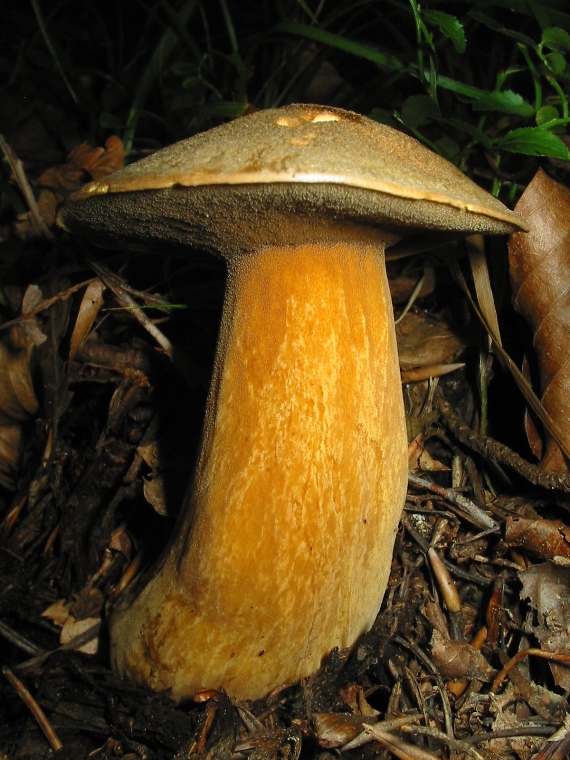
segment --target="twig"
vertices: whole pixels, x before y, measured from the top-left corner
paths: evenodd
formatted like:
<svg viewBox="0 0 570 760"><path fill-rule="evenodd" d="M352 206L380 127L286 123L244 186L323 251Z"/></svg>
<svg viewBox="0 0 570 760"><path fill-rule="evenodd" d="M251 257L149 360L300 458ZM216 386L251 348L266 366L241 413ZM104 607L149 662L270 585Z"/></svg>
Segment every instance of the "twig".
<svg viewBox="0 0 570 760"><path fill-rule="evenodd" d="M0 636L22 651L31 656L40 656L44 654L45 650L35 644L22 635L18 633L1 621L0 622Z"/></svg>
<svg viewBox="0 0 570 760"><path fill-rule="evenodd" d="M441 675L435 666L426 654L416 645L398 636L394 638L394 642L402 646L410 651L422 662L432 676L436 678L438 685L443 708L447 736L454 739L453 725L451 709L446 689Z"/></svg>
<svg viewBox="0 0 570 760"><path fill-rule="evenodd" d="M563 664L570 665L570 655L551 652L535 648L528 648L519 652L510 659L504 666L497 675L491 687L491 692L496 693L502 682L508 674L520 661L528 656L534 656Z"/></svg>
<svg viewBox="0 0 570 760"><path fill-rule="evenodd" d="M29 311L13 319L0 324L0 331L8 329L23 322L28 321L58 302L67 300L77 291L87 286L94 281L94 278L90 278L67 288L61 291L54 296L49 298L43 299L38 303Z"/></svg>
<svg viewBox="0 0 570 760"><path fill-rule="evenodd" d="M14 152L1 133L0 135L0 146L14 174L16 180L23 194L29 209L33 222L36 227L47 240L53 243L56 239L46 224L40 212L32 190L29 183L21 161Z"/></svg>
<svg viewBox="0 0 570 760"><path fill-rule="evenodd" d="M418 713L412 713L401 717L386 720L373 724L377 729L387 733L400 728L405 725L417 723L423 717ZM367 732L363 730L358 736L340 748L340 752L344 753L374 741L374 737Z"/></svg>
<svg viewBox="0 0 570 760"><path fill-rule="evenodd" d="M89 628L66 643L53 650L45 651L31 659L15 666L16 670L21 673L40 665L54 653L63 651L79 649L91 641L99 635L101 624L97 622Z"/></svg>
<svg viewBox="0 0 570 760"><path fill-rule="evenodd" d="M459 441L474 451L502 465L508 466L531 483L552 490L561 490L565 492L570 492L570 473L549 473L542 470L538 466L528 462L515 452L505 445L487 436L480 435L470 428L454 411L450 404L443 397L435 398L435 406L444 419L446 425L452 431Z"/></svg>
<svg viewBox="0 0 570 760"><path fill-rule="evenodd" d="M478 760L482 760L482 756L470 747L468 743L463 740L452 739L441 731L432 726L403 726L402 731L406 733L424 735L434 738L439 741L460 752L470 755Z"/></svg>
<svg viewBox="0 0 570 760"><path fill-rule="evenodd" d="M452 575L468 582L483 586L489 586L492 582L490 579L478 574L471 573L443 558L443 563ZM428 542L415 530L407 516L404 514L402 522L406 530L426 555L430 547ZM488 531L483 533L478 536L487 535Z"/></svg>
<svg viewBox="0 0 570 760"><path fill-rule="evenodd" d="M462 741L467 744L476 744L495 739L504 738L532 736L552 736L553 727L550 724L543 726L529 726L522 728L517 728L501 729L485 733L475 734L464 738Z"/></svg>
<svg viewBox="0 0 570 760"><path fill-rule="evenodd" d="M452 256L448 262L451 271L467 297L475 313L485 328L493 344L494 349L500 361L509 371L527 403L548 431L559 447L566 458L570 460L570 442L558 425L550 416L519 369L501 345L500 339L495 333L485 317L475 303L456 260ZM561 486L555 486L545 485L549 488L556 488Z"/></svg>
<svg viewBox="0 0 570 760"><path fill-rule="evenodd" d="M365 726L364 730L383 746L388 749L390 753L403 760L436 760L437 756L430 752L421 748L411 744L392 734L379 730L373 725L371 726Z"/></svg>
<svg viewBox="0 0 570 760"><path fill-rule="evenodd" d="M53 752L60 750L63 746L57 735L47 719L43 711L37 703L24 685L8 667L4 666L1 670L15 690L18 695L24 702L32 714L46 738Z"/></svg>
<svg viewBox="0 0 570 760"><path fill-rule="evenodd" d="M460 509L464 516L468 520L478 527L485 530L494 531L499 530L499 525L490 516L474 503L454 490L445 488L425 479L409 473L408 478L408 482L414 486L426 489L443 498Z"/></svg>
<svg viewBox="0 0 570 760"><path fill-rule="evenodd" d="M129 309L132 314L149 333L163 350L166 355L185 377L190 387L202 387L207 379L207 373L190 357L179 351L175 351L173 345L163 332L149 319L140 306L128 293L129 288L114 273L91 257L87 255L85 257L91 267L105 284L115 295L120 302ZM164 308L167 304L161 304Z"/></svg>
<svg viewBox="0 0 570 760"><path fill-rule="evenodd" d="M171 342L148 317L136 302L114 278L110 278L108 272L105 267L91 260L90 264L105 284L114 294L121 303L129 309L133 315L154 339L163 350L167 357L172 361L173 355L173 347Z"/></svg>

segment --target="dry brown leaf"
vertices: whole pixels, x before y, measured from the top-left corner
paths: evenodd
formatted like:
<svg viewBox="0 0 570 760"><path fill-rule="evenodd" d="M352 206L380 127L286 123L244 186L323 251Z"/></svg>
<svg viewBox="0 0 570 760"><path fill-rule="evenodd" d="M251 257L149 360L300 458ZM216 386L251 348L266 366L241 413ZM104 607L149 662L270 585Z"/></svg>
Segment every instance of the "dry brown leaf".
<svg viewBox="0 0 570 760"><path fill-rule="evenodd" d="M468 238L467 245L469 260L479 306L484 317L491 330L496 341L501 345L501 340L498 320L485 251L482 235L473 235Z"/></svg>
<svg viewBox="0 0 570 760"><path fill-rule="evenodd" d="M15 326L2 335L0 343L0 418L10 422L23 421L27 420L37 412L39 405L34 391L31 366L33 346L24 333L19 327Z"/></svg>
<svg viewBox="0 0 570 760"><path fill-rule="evenodd" d="M393 304L400 304L408 302L417 289L416 299L424 298L434 292L436 284L436 276L435 269L430 266L425 266L422 272L407 273L401 274L397 267L398 262L387 262L387 267L390 293Z"/></svg>
<svg viewBox="0 0 570 760"><path fill-rule="evenodd" d="M537 615L537 624L533 622L530 632L537 637L543 650L563 654L570 654L569 632L570 628L570 568L557 566L550 561L519 572L519 577L523 585L521 596L529 599ZM551 662L550 665L556 684L566 691L570 691L570 668Z"/></svg>
<svg viewBox="0 0 570 760"><path fill-rule="evenodd" d="M14 479L22 448L22 429L21 424L8 424L4 422L0 424L0 484L10 489L14 486Z"/></svg>
<svg viewBox="0 0 570 760"><path fill-rule="evenodd" d="M459 336L453 332L447 324L441 320L437 320L424 314L408 313L396 326L399 360L401 370L410 370L414 368L449 363L465 345Z"/></svg>
<svg viewBox="0 0 570 760"><path fill-rule="evenodd" d="M561 522L542 519L530 519L518 516L506 518L505 541L508 546L522 548L543 559L551 559L558 557L570 559L570 529Z"/></svg>
<svg viewBox="0 0 570 760"><path fill-rule="evenodd" d="M43 299L43 295L42 291L38 285L32 283L27 287L22 299L21 308L22 314L25 316L31 314L37 310Z"/></svg>
<svg viewBox="0 0 570 760"><path fill-rule="evenodd" d="M424 433L420 433L408 444L408 466L410 471L419 470L428 472L437 471L449 471L449 467L432 457L423 445Z"/></svg>
<svg viewBox="0 0 570 760"><path fill-rule="evenodd" d="M74 596L73 602L70 608L70 614L78 620L83 620L87 618L92 618L100 615L105 603L105 599L103 594L98 588L87 586Z"/></svg>
<svg viewBox="0 0 570 760"><path fill-rule="evenodd" d="M166 490L163 475L158 475L149 480L143 478L143 492L146 500L160 516L168 516L169 512L167 506Z"/></svg>
<svg viewBox="0 0 570 760"><path fill-rule="evenodd" d="M29 421L38 411L39 405L34 389L32 375L32 360L33 344L20 327L16 326L2 334L0 342L0 482L7 487L12 487L17 469L22 446L22 425Z"/></svg>
<svg viewBox="0 0 570 760"><path fill-rule="evenodd" d="M348 743L361 733L363 729L364 722L362 717L349 714L336 712L337 713L321 713L312 715L313 727L320 747L328 749L341 747Z"/></svg>
<svg viewBox="0 0 570 760"><path fill-rule="evenodd" d="M488 681L492 679L494 671L482 653L471 645L461 641L444 639L438 631L434 630L431 644L432 648L431 659L442 675L447 678Z"/></svg>
<svg viewBox="0 0 570 760"><path fill-rule="evenodd" d="M41 615L49 619L56 625L61 628L60 637L60 644L65 645L97 624L100 628L101 622L100 614L96 617L86 617L80 620L76 619L70 612L71 605L61 599L48 607ZM99 638L96 634L93 639L78 648L78 650L86 654L93 655L98 651Z"/></svg>
<svg viewBox="0 0 570 760"><path fill-rule="evenodd" d="M524 428L528 443L532 453L537 460L541 460L544 446L543 437L531 412L527 407L524 414ZM527 381L531 384L531 372L527 356L525 355L523 358L521 370L523 375Z"/></svg>
<svg viewBox="0 0 570 760"><path fill-rule="evenodd" d="M350 708L354 715L360 716L364 718L374 718L380 715L379 711L373 708L367 701L363 687L355 684L352 684L340 690L340 694L342 701Z"/></svg>
<svg viewBox="0 0 570 760"><path fill-rule="evenodd" d="M513 233L509 243L509 259L514 306L527 320L533 332L533 344L539 368L543 406L562 431L566 440L570 439L570 294L570 191L550 178L540 169L523 194L515 209L530 225L529 233ZM540 467L551 472L569 471L566 462L556 443L548 436Z"/></svg>
<svg viewBox="0 0 570 760"><path fill-rule="evenodd" d="M70 359L74 358L88 336L95 320L104 302L103 295L105 287L100 279L96 279L89 283L82 299L70 343Z"/></svg>
<svg viewBox="0 0 570 760"><path fill-rule="evenodd" d="M102 622L100 617L94 618L86 618L81 620L77 620L70 614L64 624L60 634L60 644L63 646L70 643L74 639L85 633L96 625L100 628ZM89 642L78 647L76 650L89 655L95 655L99 647L99 635L95 635Z"/></svg>
<svg viewBox="0 0 570 760"><path fill-rule="evenodd" d="M50 620L57 626L61 628L65 623L69 615L69 605L64 599L60 599L47 607L40 615Z"/></svg>
<svg viewBox="0 0 570 760"><path fill-rule="evenodd" d="M36 184L39 189L38 206L42 217L49 227L55 222L56 208L71 193L87 181L99 179L122 168L124 164L124 150L121 140L115 136L110 136L106 142L105 148L93 148L85 144L78 145L70 154L66 164L50 168L41 175ZM15 225L16 234L26 240L35 238L38 233L31 221L28 212L19 218Z"/></svg>

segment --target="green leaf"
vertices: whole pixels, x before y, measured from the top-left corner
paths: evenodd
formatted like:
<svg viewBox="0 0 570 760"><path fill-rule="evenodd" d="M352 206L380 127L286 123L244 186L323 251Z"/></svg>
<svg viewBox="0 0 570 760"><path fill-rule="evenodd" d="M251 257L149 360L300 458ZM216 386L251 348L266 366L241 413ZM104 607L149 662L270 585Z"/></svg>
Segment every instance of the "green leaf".
<svg viewBox="0 0 570 760"><path fill-rule="evenodd" d="M534 156L544 156L566 160L570 160L570 152L563 142L554 134L548 130L541 127L524 127L509 131L505 136L497 142L496 147L500 150Z"/></svg>
<svg viewBox="0 0 570 760"><path fill-rule="evenodd" d="M524 100L520 95L510 90L485 93L473 103L474 110L494 111L528 117L534 113L534 109L532 105Z"/></svg>
<svg viewBox="0 0 570 760"><path fill-rule="evenodd" d="M468 123L458 119L451 118L445 120L445 123L469 135L482 145L488 150L492 150L493 145L491 139L480 129Z"/></svg>
<svg viewBox="0 0 570 760"><path fill-rule="evenodd" d="M550 49L561 53L570 52L570 34L564 30L556 27L555 27L544 30L541 41L544 46Z"/></svg>
<svg viewBox="0 0 570 760"><path fill-rule="evenodd" d="M117 130L121 130L125 127L125 122L115 115L107 111L103 111L99 117L99 126L103 129Z"/></svg>
<svg viewBox="0 0 570 760"><path fill-rule="evenodd" d="M566 61L564 56L560 53L556 52L552 52L545 56L544 61L546 65L550 72L555 75L559 75L565 71L566 67Z"/></svg>
<svg viewBox="0 0 570 760"><path fill-rule="evenodd" d="M401 125L399 124L398 120L394 118L393 112L379 107L375 107L368 113L368 117L380 123L385 124L394 128L401 129Z"/></svg>
<svg viewBox="0 0 570 760"><path fill-rule="evenodd" d="M531 48L536 48L536 44L534 40L526 35L516 31L508 29L496 21L490 16L484 13L476 11L471 11L469 14L472 18L496 32L513 39Z"/></svg>
<svg viewBox="0 0 570 760"><path fill-rule="evenodd" d="M443 34L451 40L455 48L458 53L464 53L466 48L466 36L462 25L455 16L436 10L429 10L424 12L424 18L430 23L438 27Z"/></svg>
<svg viewBox="0 0 570 760"><path fill-rule="evenodd" d="M443 136L434 143L440 155L441 155L452 163L457 164L461 156L461 148L455 141L448 137Z"/></svg>
<svg viewBox="0 0 570 760"><path fill-rule="evenodd" d="M426 95L414 95L407 98L404 102L400 113L402 121L411 128L418 129L433 121L438 121L440 118L440 111L433 99Z"/></svg>
<svg viewBox="0 0 570 760"><path fill-rule="evenodd" d="M195 116L200 117L214 117L218 119L222 119L226 118L233 119L239 117L244 113L248 106L248 102L224 101L212 101L195 107Z"/></svg>
<svg viewBox="0 0 570 760"><path fill-rule="evenodd" d="M510 90L489 92L457 81L450 78L441 76L437 78L437 85L465 97L472 102L473 110L490 111L496 111L524 117L530 117L535 113L532 105L524 100L520 95Z"/></svg>
<svg viewBox="0 0 570 760"><path fill-rule="evenodd" d="M536 123L539 127L551 121L559 118L559 112L554 106L548 105L540 108L535 117Z"/></svg>

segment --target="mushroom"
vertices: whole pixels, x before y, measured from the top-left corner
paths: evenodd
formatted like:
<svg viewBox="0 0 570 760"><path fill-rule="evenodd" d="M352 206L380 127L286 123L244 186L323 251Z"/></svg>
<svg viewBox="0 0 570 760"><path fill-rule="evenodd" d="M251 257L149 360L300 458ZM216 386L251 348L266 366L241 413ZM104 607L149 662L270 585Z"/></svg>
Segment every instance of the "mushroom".
<svg viewBox="0 0 570 760"><path fill-rule="evenodd" d="M334 647L349 647L373 625L385 593L396 531L405 497L407 478L407 441L392 310L384 265L384 248L419 230L434 234L505 233L524 227L520 219L446 161L398 131L346 110L312 105L295 105L252 114L175 144L73 194L60 214L60 225L103 246L184 251L196 246L222 255L228 262L228 282L199 458L174 535L157 565L121 597L109 619L112 663L118 673L183 700L201 687L222 688L238 699L258 699L278 685L310 675Z"/></svg>

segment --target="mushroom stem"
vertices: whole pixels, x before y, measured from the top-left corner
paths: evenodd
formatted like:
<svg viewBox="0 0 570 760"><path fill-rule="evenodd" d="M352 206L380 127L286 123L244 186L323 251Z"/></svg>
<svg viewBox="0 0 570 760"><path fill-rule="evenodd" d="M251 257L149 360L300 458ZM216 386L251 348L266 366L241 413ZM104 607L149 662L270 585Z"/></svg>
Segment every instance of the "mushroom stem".
<svg viewBox="0 0 570 760"><path fill-rule="evenodd" d="M176 700L192 695L197 687L223 687L236 698L259 698L280 683L291 682L314 672L332 647L348 647L373 624L386 588L395 534L406 490L406 434L392 313L382 246L367 244L269 246L255 253L235 256L229 260L229 278L215 368L207 409L202 449L193 486L189 491L173 543L145 587L122 602L111 618L112 657L117 671L159 690L170 687Z"/></svg>

